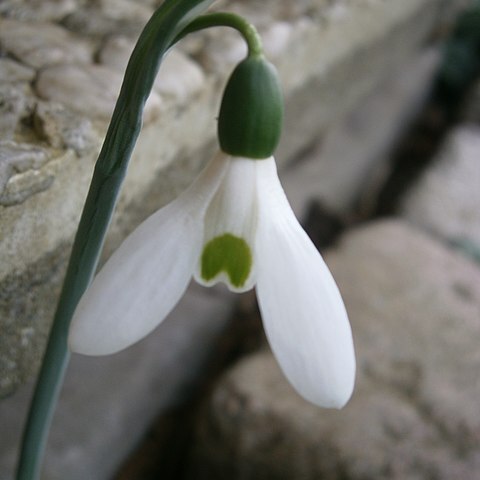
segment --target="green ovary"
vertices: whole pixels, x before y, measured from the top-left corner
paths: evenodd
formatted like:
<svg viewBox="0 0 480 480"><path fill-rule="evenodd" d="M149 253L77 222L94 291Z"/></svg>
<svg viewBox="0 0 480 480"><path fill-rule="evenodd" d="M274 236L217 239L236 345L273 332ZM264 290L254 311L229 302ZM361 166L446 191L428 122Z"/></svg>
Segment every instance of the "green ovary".
<svg viewBox="0 0 480 480"><path fill-rule="evenodd" d="M232 285L237 288L243 287L250 273L252 266L252 254L249 246L245 240L228 233L210 240L204 247L201 259L201 276L207 282L213 279L223 271L227 274Z"/></svg>

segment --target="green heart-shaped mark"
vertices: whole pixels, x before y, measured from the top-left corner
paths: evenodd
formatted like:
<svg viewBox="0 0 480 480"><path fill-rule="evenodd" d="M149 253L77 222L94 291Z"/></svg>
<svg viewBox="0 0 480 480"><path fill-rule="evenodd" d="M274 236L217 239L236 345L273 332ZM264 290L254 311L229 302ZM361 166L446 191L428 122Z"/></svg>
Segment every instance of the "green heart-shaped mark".
<svg viewBox="0 0 480 480"><path fill-rule="evenodd" d="M221 236L216 237L206 244L203 251L201 259L201 276L206 281L210 281L223 271L227 274L232 285L238 288L242 287L247 279L250 273L252 265L252 256L250 248L245 240L228 233Z"/></svg>

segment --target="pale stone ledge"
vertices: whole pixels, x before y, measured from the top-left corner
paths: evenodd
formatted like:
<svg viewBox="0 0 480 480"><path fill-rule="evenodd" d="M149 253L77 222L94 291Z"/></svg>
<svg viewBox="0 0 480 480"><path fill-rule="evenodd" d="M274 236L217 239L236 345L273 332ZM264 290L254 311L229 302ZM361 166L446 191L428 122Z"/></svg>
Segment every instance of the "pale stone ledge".
<svg viewBox="0 0 480 480"><path fill-rule="evenodd" d="M0 156L0 330L0 396L10 393L35 371L43 348L69 246L77 224L92 171L121 80L121 69L132 42L151 12L153 2L106 1L90 4L65 0L61 2L3 2L0 8L0 49L6 56L2 60L0 85L12 100L8 125L1 131ZM330 125L417 51L433 31L446 2L438 0L415 0L309 1L298 2L227 2L258 25L265 37L266 48L280 72L287 102L286 126L278 158L283 165L325 132ZM243 53L243 47L235 33L222 30L185 40L178 52L166 60L164 83L161 73L145 114L145 126L135 151L107 243L107 253L146 215L170 199L190 182L214 149L215 122L221 89L230 70ZM36 18L35 11L40 4L42 15Z"/></svg>

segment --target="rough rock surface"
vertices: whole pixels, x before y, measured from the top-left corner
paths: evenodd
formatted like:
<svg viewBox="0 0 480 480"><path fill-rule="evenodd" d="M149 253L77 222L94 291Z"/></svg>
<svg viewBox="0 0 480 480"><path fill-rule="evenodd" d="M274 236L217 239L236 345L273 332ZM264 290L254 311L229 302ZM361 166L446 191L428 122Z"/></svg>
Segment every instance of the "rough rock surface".
<svg viewBox="0 0 480 480"><path fill-rule="evenodd" d="M480 81L478 81L473 88L466 103L465 108L463 113L463 117L466 123L473 123L480 124Z"/></svg>
<svg viewBox="0 0 480 480"><path fill-rule="evenodd" d="M192 60L186 55L179 50L174 50L169 51L161 65L160 75L157 76L154 86L156 93L166 96L177 105L183 105L202 90L205 80L205 76L202 69ZM134 40L124 36L111 36L103 46L99 54L100 63L108 66L113 69L123 73L124 72L135 44Z"/></svg>
<svg viewBox="0 0 480 480"><path fill-rule="evenodd" d="M351 231L326 258L343 294L354 332L358 369L355 392L349 404L341 411L323 410L306 403L288 385L269 352L256 354L234 367L213 392L200 427L191 478L200 479L332 479L364 480L477 479L480 466L480 417L478 372L480 368L480 269L426 235L399 221L384 221Z"/></svg>
<svg viewBox="0 0 480 480"><path fill-rule="evenodd" d="M18 125L23 118L28 116L32 108L32 97L30 87L25 83L17 85L0 83L0 130L2 137L0 140L13 139Z"/></svg>
<svg viewBox="0 0 480 480"><path fill-rule="evenodd" d="M104 480L112 478L119 465L139 441L159 410L165 410L184 401L194 387L208 357L210 347L224 327L229 315L230 307L223 295L194 287L164 323L149 337L135 346L116 355L101 357L73 356L50 436L42 478L49 480ZM0 479L13 480L13 473L22 429L26 416L32 385L30 384L0 403ZM27 327L21 339L26 346L39 333ZM43 291L51 304L56 292ZM31 278L32 285L38 279ZM28 314L35 315L33 309Z"/></svg>
<svg viewBox="0 0 480 480"><path fill-rule="evenodd" d="M90 120L80 115L76 114L61 104L45 102L38 102L34 112L33 119L35 130L39 136L47 141L50 146L56 149L73 149L78 156L87 154L98 145L98 137Z"/></svg>
<svg viewBox="0 0 480 480"><path fill-rule="evenodd" d="M0 43L5 51L27 65L36 68L43 68L50 65L65 63L86 63L90 62L92 54L89 44L86 40L75 37L62 27L53 24L36 22L32 24L16 20L0 18Z"/></svg>
<svg viewBox="0 0 480 480"><path fill-rule="evenodd" d="M480 126L473 124L465 124L456 128L448 137L433 164L417 181L403 200L400 209L401 214L408 220L450 242L459 246L473 245L480 250L480 166L479 162L480 154Z"/></svg>
<svg viewBox="0 0 480 480"><path fill-rule="evenodd" d="M35 76L35 71L31 68L18 62L8 58L0 58L0 83L4 83L29 82L33 80Z"/></svg>
<svg viewBox="0 0 480 480"><path fill-rule="evenodd" d="M74 11L78 6L78 0L29 0L25 1L19 0L3 0L0 4L0 13L10 17L26 20L45 21L58 20Z"/></svg>
<svg viewBox="0 0 480 480"><path fill-rule="evenodd" d="M340 215L348 215L352 208L362 195L371 194L375 181L385 171L385 158L393 143L404 131L423 104L430 89L439 60L438 51L433 49L421 53L410 62L404 65L382 84L378 85L374 92L358 103L354 109L332 124L317 146L300 158L298 164L293 163L289 166L284 185L293 208L300 214L302 210L305 196L319 200L330 209Z"/></svg>
<svg viewBox="0 0 480 480"><path fill-rule="evenodd" d="M5 202L5 190L10 178L16 174L28 171L33 169L37 170L48 161L48 155L46 151L40 147L36 147L30 144L21 144L6 140L7 141L0 141L0 198L3 198L2 202Z"/></svg>
<svg viewBox="0 0 480 480"><path fill-rule="evenodd" d="M123 75L102 65L60 65L47 68L41 71L36 82L36 90L41 98L60 103L84 116L108 120L112 113L119 93ZM160 108L160 99L153 91L146 104L144 116L147 122L153 119L158 115Z"/></svg>

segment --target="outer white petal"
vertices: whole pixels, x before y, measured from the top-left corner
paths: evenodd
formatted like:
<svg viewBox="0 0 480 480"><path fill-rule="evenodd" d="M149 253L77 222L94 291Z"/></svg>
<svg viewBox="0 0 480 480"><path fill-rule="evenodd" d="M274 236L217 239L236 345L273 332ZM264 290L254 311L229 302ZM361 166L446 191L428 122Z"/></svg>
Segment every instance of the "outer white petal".
<svg viewBox="0 0 480 480"><path fill-rule="evenodd" d="M258 174L259 206L259 222L257 244L257 293L267 336L276 357L289 381L304 398L319 406L341 408L349 399L353 391L355 372L355 359L351 331L345 308L336 284L320 255L294 216L279 181L273 159L261 161L261 170Z"/></svg>
<svg viewBox="0 0 480 480"><path fill-rule="evenodd" d="M217 156L188 190L171 203L148 218L126 239L101 270L81 299L72 320L69 339L70 348L75 352L90 355L104 355L114 353L131 345L151 332L170 312L183 294L190 280L201 247L203 235L203 217L209 202L214 194L228 163L223 157Z"/></svg>

